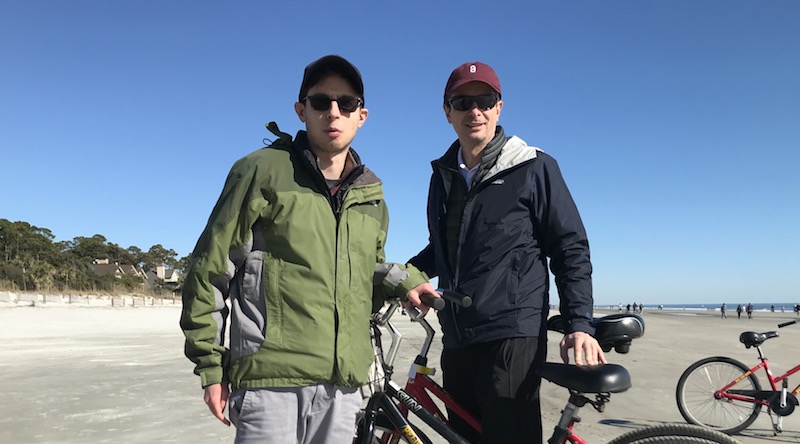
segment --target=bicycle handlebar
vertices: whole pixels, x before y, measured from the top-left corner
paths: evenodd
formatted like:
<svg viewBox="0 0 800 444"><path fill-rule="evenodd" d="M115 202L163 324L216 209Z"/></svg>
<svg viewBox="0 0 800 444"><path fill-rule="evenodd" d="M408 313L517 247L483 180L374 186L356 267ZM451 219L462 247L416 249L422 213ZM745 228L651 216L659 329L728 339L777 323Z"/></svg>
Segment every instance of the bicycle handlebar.
<svg viewBox="0 0 800 444"><path fill-rule="evenodd" d="M437 291L443 299L445 299L451 302L464 308L469 308L472 304L472 298L469 296L450 290L441 289L437 289Z"/></svg>
<svg viewBox="0 0 800 444"><path fill-rule="evenodd" d="M778 327L781 328L794 324L798 322L797 320L792 320L794 321L790 321L778 324Z"/></svg>
<svg viewBox="0 0 800 444"><path fill-rule="evenodd" d="M459 306L466 308L470 307L472 304L472 297L450 290L438 289L436 291L440 297L435 297L430 294L426 293L421 294L420 297L421 302L429 307L439 310L444 309L447 300Z"/></svg>
<svg viewBox="0 0 800 444"><path fill-rule="evenodd" d="M446 306L446 301L450 301L457 305L466 308L470 307L472 304L472 297L450 290L438 289L436 291L440 297L435 297L427 293L420 294L420 299L423 304L440 311ZM419 321L423 319L425 315L415 307L411 307L404 310L409 314L412 319ZM385 318L388 319L390 315Z"/></svg>
<svg viewBox="0 0 800 444"><path fill-rule="evenodd" d="M420 294L420 299L424 304L437 310L441 310L446 305L446 301L440 297L438 298L431 295L427 293Z"/></svg>

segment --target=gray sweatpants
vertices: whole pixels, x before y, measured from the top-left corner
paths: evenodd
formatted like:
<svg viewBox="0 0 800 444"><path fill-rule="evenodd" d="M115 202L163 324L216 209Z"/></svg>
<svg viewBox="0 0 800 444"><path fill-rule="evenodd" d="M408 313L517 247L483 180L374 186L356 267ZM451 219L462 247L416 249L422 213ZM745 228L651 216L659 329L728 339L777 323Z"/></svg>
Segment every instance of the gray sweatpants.
<svg viewBox="0 0 800 444"><path fill-rule="evenodd" d="M358 389L325 384L293 388L271 388L242 390L235 390L229 397L229 416L236 429L235 444L332 444L351 443L354 436L356 415L362 404L362 397Z"/></svg>

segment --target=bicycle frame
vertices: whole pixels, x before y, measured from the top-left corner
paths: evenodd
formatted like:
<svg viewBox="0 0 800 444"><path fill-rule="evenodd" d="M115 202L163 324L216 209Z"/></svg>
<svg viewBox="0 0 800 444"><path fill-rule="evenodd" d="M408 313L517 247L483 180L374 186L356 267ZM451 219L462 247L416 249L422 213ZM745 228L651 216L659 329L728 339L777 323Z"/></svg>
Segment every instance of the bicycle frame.
<svg viewBox="0 0 800 444"><path fill-rule="evenodd" d="M446 408L463 420L471 427L479 433L481 432L481 424L477 417L467 410L457 402L436 382L429 376L435 374L435 369L427 367L427 354L434 336L434 330L422 315L412 314L412 318L426 330L426 338L419 353L409 371L409 378L406 383L405 391L421 403L423 407L447 423L448 416L442 413L438 406L431 397L432 395L441 401ZM402 407L400 411L406 412Z"/></svg>
<svg viewBox="0 0 800 444"><path fill-rule="evenodd" d="M800 365L795 366L784 374L774 377L768 363L768 359L764 356L760 346L756 346L759 357L760 363L733 381L717 391L716 396L720 398L760 404L764 406L769 406L770 402L765 396L755 396L759 394L751 396L744 396L740 394L728 392L729 390L741 381L753 374L764 368L766 376L772 390L769 393L780 391L778 384L786 379L788 383L788 377L800 371ZM791 393L796 396L800 393L800 384Z"/></svg>
<svg viewBox="0 0 800 444"><path fill-rule="evenodd" d="M366 407L364 420L358 428L354 443L363 444L369 444L374 432L375 419L379 410L386 414L394 429L389 435L387 442L398 442L394 437L403 436L408 442L415 444L423 442L414 430L407 418L409 410L451 443L464 444L469 444L466 440L455 432L446 422L446 418L422 388L426 384L412 385L413 394L399 387L391 378L393 371L393 362L398 350L402 334L388 320L400 304L393 301L383 315L373 315L373 327L376 331L376 336L380 338L379 326L385 327L390 331L392 338L392 343L387 354L386 364L384 362L385 378L382 392L375 393L370 398ZM439 394L454 406L455 402L432 379L425 377L431 383L431 391ZM433 337L430 333L426 339L424 350L426 355ZM419 391L426 400L420 402L414 395L418 391L413 387L420 387ZM433 329L425 322L431 334ZM423 317L417 313L419 320ZM416 365L412 368L416 373ZM432 412L426 406L432 407Z"/></svg>
<svg viewBox="0 0 800 444"><path fill-rule="evenodd" d="M481 425L478 419L459 404L437 383L428 376L418 376L408 380L405 388L405 392L414 398L425 408L431 412L436 416L446 421L447 415L443 414L432 398L431 395L441 401L447 409L456 414L478 432L481 433Z"/></svg>
<svg viewBox="0 0 800 444"><path fill-rule="evenodd" d="M755 332L746 330L740 334L739 340L747 349L756 348L758 363L751 367L735 359L723 356L714 356L702 359L690 365L680 377L676 390L676 397L681 414L687 422L729 433L737 433L753 424L762 408L766 408L775 435L783 431L783 418L792 414L800 403L798 399L800 384L790 390L788 377L800 373L800 365L796 365L781 375L775 376L761 347L769 340L780 336L776 331ZM769 386L764 386L763 378L758 378L757 373L763 369ZM799 322L795 320L778 324L779 329Z"/></svg>
<svg viewBox="0 0 800 444"><path fill-rule="evenodd" d="M408 412L412 412L451 444L470 444L454 431L434 400L436 398L446 406L449 414L457 415L480 432L480 421L460 405L433 379L434 369L427 367L427 356L433 336L433 329L420 313L409 310L409 317L421 324L427 333L422 349L411 367L405 390L391 380L394 362L402 335L388 320L399 305L395 300L382 314L373 315L371 322L375 337L376 357L385 370L385 378L382 384L383 390L371 394L362 418L358 422L354 444L371 444L375 442L397 444L401 438L412 444L423 444L431 440L408 420ZM589 444L572 429L580 420L578 413L587 403L601 413L613 393L623 392L631 387L630 376L624 367L614 364L581 367L558 363L545 363L539 371L542 378L567 389L570 397L547 444ZM691 442L714 444L736 444L726 435L694 426L659 425L640 429L624 434L611 441L616 444L646 442L660 443ZM597 323L598 340L603 347L613 348L620 353L627 353L632 339L640 337L644 332L643 320L636 315L624 318L608 316ZM378 327L386 327L392 332L392 342L388 354L384 355ZM563 323L549 323L559 316L548 319L548 329L564 333Z"/></svg>
<svg viewBox="0 0 800 444"><path fill-rule="evenodd" d="M420 367L427 370L433 370L416 363L417 373L413 373L406 384L405 393L411 395L428 411L433 413L435 417L447 420L431 397L432 395L440 400L451 412L459 417L477 432L481 433L481 425L480 420L454 400L440 385L430 377L429 373L419 374ZM582 394L571 391L569 402L562 412L561 417L553 432L553 434L547 442L551 444L562 444L568 442L575 444L587 444L589 443L573 431L573 427L578 420L578 412L582 406L593 402ZM407 411L401 406L400 410L404 415Z"/></svg>
<svg viewBox="0 0 800 444"><path fill-rule="evenodd" d="M388 320L396 307L390 307L380 320L375 324L388 328L392 337L392 343L387 354L386 376L384 391L373 395L369 400L364 421L357 434L357 443L367 443L374 432L373 426L378 410L385 413L394 427L393 431L387 433L389 438L402 436L411 443L422 442L407 419L409 410L451 443L466 443L466 441L449 426L447 415L441 411L433 398L437 398L448 409L450 414L455 414L479 433L481 432L480 420L456 401L435 381L431 377L436 370L427 366L427 355L434 336L433 329L420 313L409 312L409 316L426 330L426 337L420 351L411 367L405 388L401 389L391 378L393 371L392 364L397 353L402 335ZM573 430L574 424L579 421L578 412L587 402L600 411L609 398L609 394L598 394L596 400L592 401L582 393L569 388L570 398L548 442L550 444L589 444ZM394 438L386 442L397 442Z"/></svg>
<svg viewBox="0 0 800 444"><path fill-rule="evenodd" d="M481 432L480 420L450 397L445 390L426 373L421 375L417 374L408 380L405 392L414 396L426 410L443 419L445 418L433 400L430 395L439 399L450 411L468 424L479 433ZM578 420L578 413L581 407L587 403L593 403L587 398L578 392L571 392L569 402L562 412L560 419L554 430L553 434L547 442L551 444L562 444L568 442L575 444L589 444L573 430L573 426ZM416 370L420 371L420 364L416 364ZM422 368L432 370L426 367Z"/></svg>

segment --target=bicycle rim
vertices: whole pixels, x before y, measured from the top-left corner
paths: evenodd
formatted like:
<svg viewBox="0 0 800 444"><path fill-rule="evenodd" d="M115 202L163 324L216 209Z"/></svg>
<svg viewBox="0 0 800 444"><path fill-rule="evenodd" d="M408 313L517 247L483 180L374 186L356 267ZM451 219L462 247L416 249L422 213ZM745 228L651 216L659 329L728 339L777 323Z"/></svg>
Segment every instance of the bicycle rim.
<svg viewBox="0 0 800 444"><path fill-rule="evenodd" d="M677 403L681 414L687 422L726 433L736 433L750 426L756 420L762 406L754 402L715 398L715 392L740 377L750 369L742 363L727 357L710 357L697 362L688 368L680 377L676 390ZM733 386L730 390L759 391L760 385L755 375L751 374Z"/></svg>
<svg viewBox="0 0 800 444"><path fill-rule="evenodd" d="M740 444L736 440L729 436L720 432L693 425L681 424L670 424L664 425L651 426L626 433L610 441L609 444L723 444Z"/></svg>

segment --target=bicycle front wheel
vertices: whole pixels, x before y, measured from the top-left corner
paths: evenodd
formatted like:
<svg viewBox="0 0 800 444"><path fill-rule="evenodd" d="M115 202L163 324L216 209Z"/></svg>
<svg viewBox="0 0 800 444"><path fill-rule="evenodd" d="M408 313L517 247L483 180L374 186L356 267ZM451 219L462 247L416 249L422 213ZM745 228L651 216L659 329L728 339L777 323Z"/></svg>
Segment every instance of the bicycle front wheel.
<svg viewBox="0 0 800 444"><path fill-rule="evenodd" d="M736 440L726 434L693 425L681 424L670 424L647 427L626 433L610 441L608 444L718 444L740 444Z"/></svg>
<svg viewBox="0 0 800 444"><path fill-rule="evenodd" d="M753 373L743 377L750 369L744 364L728 357L710 357L694 363L681 375L676 388L676 399L681 414L687 422L726 433L736 433L750 426L756 419L762 406L756 402L754 397L746 395L746 393L754 394L761 389L758 379ZM750 401L733 400L719 395L718 391L734 381L742 379L729 389L751 399Z"/></svg>

